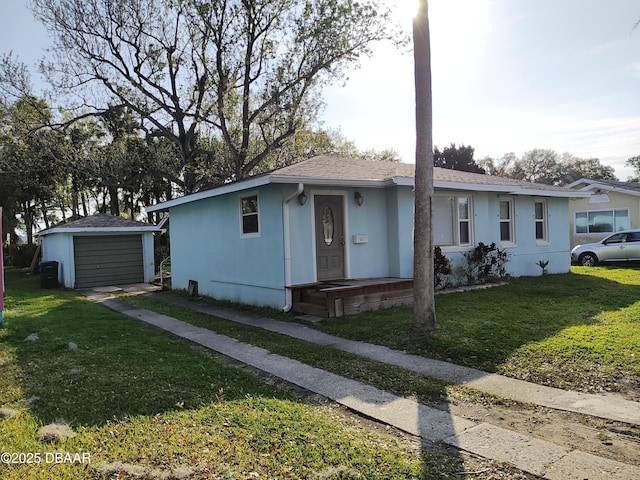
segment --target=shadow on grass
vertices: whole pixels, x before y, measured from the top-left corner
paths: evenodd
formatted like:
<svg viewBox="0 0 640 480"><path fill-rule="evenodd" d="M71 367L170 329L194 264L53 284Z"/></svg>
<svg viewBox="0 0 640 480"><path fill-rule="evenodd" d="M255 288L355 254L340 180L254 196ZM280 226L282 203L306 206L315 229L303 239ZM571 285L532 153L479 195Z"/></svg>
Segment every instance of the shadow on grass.
<svg viewBox="0 0 640 480"><path fill-rule="evenodd" d="M397 349L424 356L490 371L494 371L522 346L547 339L570 327L598 323L597 315L604 312L615 312L637 303L640 286L623 283L583 271L579 274L573 273L539 277L510 279L509 284L488 289L446 294L436 296L438 330L435 335L425 335L411 326L412 311L410 307L395 308L329 320L317 326L320 330L347 338L381 344ZM604 269L609 277L615 277L616 270ZM632 270L640 279L640 271Z"/></svg>
<svg viewBox="0 0 640 480"><path fill-rule="evenodd" d="M197 408L220 397L232 401L250 395L292 399L283 391L259 381L246 372L228 365L199 349L157 333L118 314L80 298L73 292L41 290L35 277L27 277L23 272L7 271L7 309L4 326L0 334L0 348L7 350L16 360L13 370L13 388L6 388L0 396L0 405L33 399L30 409L44 424L63 418L72 424L99 425L115 418L140 415L152 415L170 410ZM37 340L26 340L31 334L37 334ZM70 344L78 345L76 350L70 349Z"/></svg>
<svg viewBox="0 0 640 480"><path fill-rule="evenodd" d="M0 332L0 352L15 359L10 370L5 370L4 377L15 383L14 387L0 392L0 405L19 405L29 398L38 397L28 408L43 425L63 418L77 428L81 425L90 429L114 422L111 431L121 435L138 435L137 428L160 429L158 438L150 439L154 451L167 455L167 444L173 449L181 448L163 429L169 428L151 420L157 414L182 412L192 418L194 433L189 442L207 438L209 428L224 434L226 428L216 428L212 423L210 405L224 398L224 405L214 413L219 417L231 401L245 402L246 418L230 408L223 420L237 428L251 421L265 423L252 428L265 430L262 435L251 435L252 441L264 445L263 451L273 452L306 439L322 435L324 444L335 443L334 447L312 448L299 453L303 471L313 465L323 465L331 471L332 464L347 464L353 448L362 448L363 439L351 434L353 446L343 445L346 437L338 437L330 421L309 424L306 417L301 417L299 428L278 430L280 424L290 425L291 419L274 418L280 415L301 415L300 411L288 412L273 403L251 408L252 398L295 400L293 395L259 380L243 370L229 366L197 348L151 330L121 315L78 297L74 292L61 290L49 291L38 288L36 279L15 271L7 273L7 323ZM457 478L453 472L465 471L466 466L455 450L424 443L422 447L420 478ZM352 468L336 469L336 474L325 478L351 478L346 473L365 468L378 470L396 462L398 471L407 475L412 468L393 451L385 452L382 447L380 465L359 465L356 459ZM343 374L370 380L371 371L363 373L345 360ZM300 345L283 345L283 354L310 358ZM117 458L137 458L136 447L119 447ZM312 362L322 367L323 361L328 361L327 352L318 351L318 357ZM145 416L150 420L131 423L120 420ZM108 432L95 431L98 436L103 435L106 442L111 442ZM379 370L380 377L393 378L389 371ZM330 456L322 460L310 458L324 452ZM235 440L239 430L235 430L227 443ZM198 445L197 452L212 444ZM273 425L269 423L268 416L274 416ZM38 334L36 339L26 340L33 334ZM381 369L394 368L380 364ZM397 478L397 472L387 478ZM408 388L397 384L396 389ZM421 392L429 397L434 393Z"/></svg>

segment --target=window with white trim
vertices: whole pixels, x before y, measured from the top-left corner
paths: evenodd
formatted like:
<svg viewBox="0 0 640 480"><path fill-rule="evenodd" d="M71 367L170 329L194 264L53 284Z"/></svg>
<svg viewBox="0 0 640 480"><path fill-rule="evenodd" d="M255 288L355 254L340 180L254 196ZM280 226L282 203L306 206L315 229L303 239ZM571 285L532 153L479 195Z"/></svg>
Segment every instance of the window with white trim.
<svg viewBox="0 0 640 480"><path fill-rule="evenodd" d="M241 214L241 235L257 235L259 232L259 221L258 198L257 194L240 198Z"/></svg>
<svg viewBox="0 0 640 480"><path fill-rule="evenodd" d="M514 236L514 223L513 204L513 200L509 199L499 199L499 219L500 241L503 243L515 243Z"/></svg>
<svg viewBox="0 0 640 480"><path fill-rule="evenodd" d="M445 195L435 195L433 198L433 224L434 244L441 246L465 246L472 244L472 202L470 196Z"/></svg>
<svg viewBox="0 0 640 480"><path fill-rule="evenodd" d="M601 210L583 211L575 212L575 234L581 234L606 233L612 233L630 228L629 213L629 209L609 209L607 210Z"/></svg>
<svg viewBox="0 0 640 480"><path fill-rule="evenodd" d="M548 235L547 208L547 204L545 200L535 200L534 205L535 236L537 242L548 242Z"/></svg>

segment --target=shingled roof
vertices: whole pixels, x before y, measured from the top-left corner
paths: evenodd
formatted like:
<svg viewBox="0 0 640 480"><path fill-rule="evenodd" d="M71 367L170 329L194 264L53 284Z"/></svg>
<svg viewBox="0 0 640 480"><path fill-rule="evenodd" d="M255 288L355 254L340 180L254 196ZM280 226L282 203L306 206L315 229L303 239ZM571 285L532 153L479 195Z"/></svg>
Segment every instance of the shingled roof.
<svg viewBox="0 0 640 480"><path fill-rule="evenodd" d="M38 233L40 236L54 233L69 232L67 233L92 232L117 232L121 231L128 232L159 231L160 229L154 225L148 223L136 221L117 216L105 214L97 214L90 216L81 218L77 220L66 223L60 223L48 229L43 230Z"/></svg>
<svg viewBox="0 0 640 480"><path fill-rule="evenodd" d="M319 179L343 183L369 181L373 183L383 183L391 184L396 183L413 184L415 172L415 165L404 163L371 161L359 159L334 157L330 156L319 156L311 159L276 170L271 173L271 177L276 180L287 178L298 180L315 180ZM518 190L554 192L560 192L567 196L569 189L562 187L528 182L507 178L434 167L434 183L436 187L447 188L462 188L467 185L475 190L494 190L497 186L502 191L513 191L518 194ZM403 182L399 179L403 178L409 180Z"/></svg>
<svg viewBox="0 0 640 480"><path fill-rule="evenodd" d="M395 162L385 162L330 156L317 156L305 161L280 168L269 173L176 199L147 208L147 212L166 210L171 207L228 193L250 189L271 183L299 183L326 186L355 187L376 187L381 188L394 185L414 186L415 165ZM479 174L434 167L434 188L473 191L488 191L516 195L532 195L562 197L584 197L590 194L556 186L526 182L502 177Z"/></svg>

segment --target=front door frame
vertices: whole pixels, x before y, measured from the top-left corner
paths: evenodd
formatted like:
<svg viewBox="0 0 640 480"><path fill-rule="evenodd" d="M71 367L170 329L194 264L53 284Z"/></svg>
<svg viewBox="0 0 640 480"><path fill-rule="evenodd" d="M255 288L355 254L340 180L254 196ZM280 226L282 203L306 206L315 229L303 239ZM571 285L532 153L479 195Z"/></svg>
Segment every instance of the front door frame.
<svg viewBox="0 0 640 480"><path fill-rule="evenodd" d="M311 190L311 195L312 235L313 267L313 272L314 278L318 281L317 251L316 236L316 206L315 198L317 195L322 196L332 196L341 197L342 209L342 215L344 238L344 244L343 248L344 260L343 270L345 279L351 278L350 260L349 247L350 243L348 240L350 237L348 227L348 192L343 190Z"/></svg>

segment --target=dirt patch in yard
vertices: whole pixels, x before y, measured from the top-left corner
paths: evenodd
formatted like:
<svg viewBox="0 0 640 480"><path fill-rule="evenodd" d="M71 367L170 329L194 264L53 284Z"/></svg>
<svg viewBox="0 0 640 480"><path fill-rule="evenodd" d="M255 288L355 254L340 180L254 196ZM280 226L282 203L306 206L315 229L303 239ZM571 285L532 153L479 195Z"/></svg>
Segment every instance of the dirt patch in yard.
<svg viewBox="0 0 640 480"><path fill-rule="evenodd" d="M535 437L559 445L589 453L604 458L632 465L640 466L640 426L632 425L569 412L565 412L507 400L501 400L493 404L457 398L451 398L435 406L456 416L480 423L487 423L525 435ZM461 469L456 474L459 478L508 479L536 479L537 477L504 464L470 454L445 445L422 442L417 438L374 420L362 416L321 396L225 357L227 361L252 372L263 380L290 390L303 400L312 404L331 405L336 414L347 417L361 426L377 432L406 439L412 438L416 453L420 451L444 455L458 459Z"/></svg>
<svg viewBox="0 0 640 480"><path fill-rule="evenodd" d="M632 465L640 466L640 426L607 420L580 414L555 410L537 406L525 405L515 402L507 402L503 404L487 405L465 400L453 399L439 406L454 415L479 423L486 423L551 442L555 444L575 449L609 459Z"/></svg>

